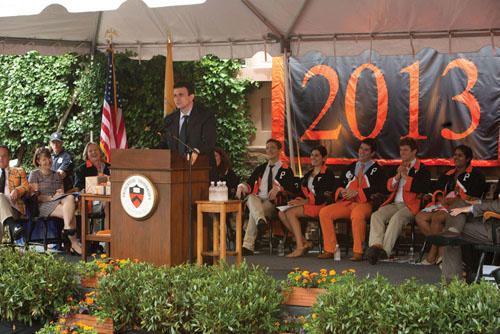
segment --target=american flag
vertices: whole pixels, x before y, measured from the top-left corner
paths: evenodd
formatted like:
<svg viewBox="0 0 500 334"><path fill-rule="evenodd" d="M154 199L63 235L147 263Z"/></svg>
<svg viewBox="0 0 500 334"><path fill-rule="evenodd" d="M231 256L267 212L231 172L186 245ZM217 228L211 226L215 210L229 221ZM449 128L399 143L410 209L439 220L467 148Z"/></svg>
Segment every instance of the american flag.
<svg viewBox="0 0 500 334"><path fill-rule="evenodd" d="M100 140L100 145L106 157L106 161L110 163L110 150L114 148L126 149L128 147L121 103L119 99L118 88L118 83L115 76L114 57L113 49L108 49L108 72L106 80L106 84L101 127Z"/></svg>

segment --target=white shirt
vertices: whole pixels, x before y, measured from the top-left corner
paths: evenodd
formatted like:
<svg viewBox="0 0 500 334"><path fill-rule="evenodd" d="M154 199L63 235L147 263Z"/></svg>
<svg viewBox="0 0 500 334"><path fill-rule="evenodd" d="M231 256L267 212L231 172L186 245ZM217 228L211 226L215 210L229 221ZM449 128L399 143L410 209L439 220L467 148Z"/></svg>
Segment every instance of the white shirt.
<svg viewBox="0 0 500 334"><path fill-rule="evenodd" d="M184 120L184 116L188 116L188 120L189 119L192 109L187 113L185 114L182 112L180 112L179 125L179 135L180 137L180 132L182 128L182 125L185 119Z"/></svg>
<svg viewBox="0 0 500 334"><path fill-rule="evenodd" d="M257 196L261 198L266 199L268 198L268 182L269 168L270 164L268 161L268 163L265 170L263 176L262 174L262 179L259 187L259 191L257 195ZM273 181L282 165L282 161L277 161L277 162L273 164L272 175Z"/></svg>
<svg viewBox="0 0 500 334"><path fill-rule="evenodd" d="M12 200L10 195L9 182L9 173L8 168L6 168L4 169L5 173L5 183L4 194L9 201L12 207L19 211L19 208L17 204L17 200ZM0 169L0 176L1 178L2 169Z"/></svg>
<svg viewBox="0 0 500 334"><path fill-rule="evenodd" d="M404 202L403 193L403 189L406 182L406 178L401 178L399 181L398 189L395 196L394 201L394 203L402 203ZM416 161L416 159L414 159L410 164L410 166L407 171L408 172L415 165ZM393 179L392 186L396 186L395 185L398 181L395 179Z"/></svg>

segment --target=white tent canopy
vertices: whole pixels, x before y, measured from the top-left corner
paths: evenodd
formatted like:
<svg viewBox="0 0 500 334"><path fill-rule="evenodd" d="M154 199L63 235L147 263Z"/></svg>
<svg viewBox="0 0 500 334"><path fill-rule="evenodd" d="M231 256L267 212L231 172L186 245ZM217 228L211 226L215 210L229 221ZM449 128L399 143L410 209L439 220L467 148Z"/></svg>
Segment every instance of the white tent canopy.
<svg viewBox="0 0 500 334"><path fill-rule="evenodd" d="M117 51L127 49L137 52L142 60L157 54L164 54L169 29L172 33L174 60L193 60L210 53L223 58L247 58L262 50L274 56L281 55L285 46L294 56L301 55L316 49L326 55L358 55L362 50L372 49L381 54L411 54L428 47L444 53L450 52L474 52L487 45L499 45L500 25L500 0L263 0L207 0L202 4L150 8L141 0L127 0L116 10L93 12L69 12L65 7L55 4L49 5L40 14L10 17L0 17L0 52L18 54L35 49L42 54L58 54L70 51L82 53L91 53L95 50L104 50L108 44L104 33L109 29L114 29L119 35L112 40ZM3 3L19 3L23 0L2 0Z"/></svg>

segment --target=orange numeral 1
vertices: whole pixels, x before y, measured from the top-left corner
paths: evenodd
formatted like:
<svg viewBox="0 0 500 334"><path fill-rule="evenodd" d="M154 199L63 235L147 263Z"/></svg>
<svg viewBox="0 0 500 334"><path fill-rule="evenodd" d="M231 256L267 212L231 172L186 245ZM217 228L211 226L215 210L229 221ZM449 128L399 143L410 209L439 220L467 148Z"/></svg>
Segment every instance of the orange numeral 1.
<svg viewBox="0 0 500 334"><path fill-rule="evenodd" d="M400 73L407 72L409 75L410 82L409 99L409 132L407 136L411 137L415 139L426 139L427 137L419 134L419 123L418 119L419 109L419 61L417 61L409 66L401 70Z"/></svg>

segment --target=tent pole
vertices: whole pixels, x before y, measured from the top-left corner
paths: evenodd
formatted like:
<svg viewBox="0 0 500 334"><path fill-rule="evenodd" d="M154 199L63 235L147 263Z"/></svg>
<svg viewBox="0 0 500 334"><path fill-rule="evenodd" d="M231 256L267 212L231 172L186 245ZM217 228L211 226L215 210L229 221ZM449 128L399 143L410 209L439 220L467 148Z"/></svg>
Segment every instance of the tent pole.
<svg viewBox="0 0 500 334"><path fill-rule="evenodd" d="M285 109L287 124L288 141L290 160L290 165L295 176L296 174L293 141L292 127L291 114L290 102L289 91L289 77L288 54L287 49L285 46L283 53L283 63L284 79L285 101Z"/></svg>

